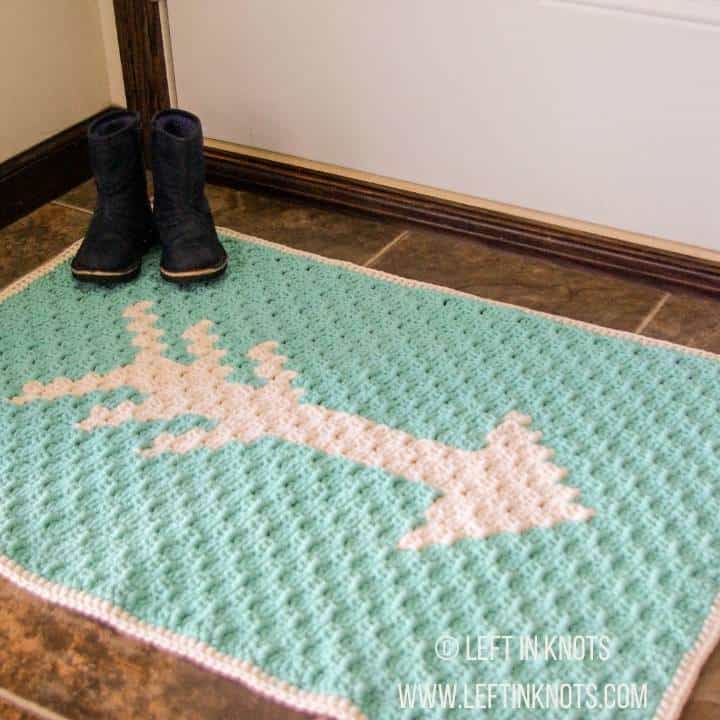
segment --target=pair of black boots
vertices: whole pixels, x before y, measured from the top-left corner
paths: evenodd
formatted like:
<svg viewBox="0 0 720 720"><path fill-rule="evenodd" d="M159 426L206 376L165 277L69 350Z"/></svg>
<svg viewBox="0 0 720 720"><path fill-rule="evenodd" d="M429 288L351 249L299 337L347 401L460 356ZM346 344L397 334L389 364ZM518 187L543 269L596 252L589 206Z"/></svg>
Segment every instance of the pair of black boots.
<svg viewBox="0 0 720 720"><path fill-rule="evenodd" d="M97 204L86 235L71 265L73 275L78 279L107 283L130 280L138 274L144 252L157 240L162 248L160 273L166 280L181 283L217 277L225 271L228 257L218 239L204 189L205 177L202 128L199 119L193 114L180 110L164 110L154 117L151 130L151 143L154 190L154 204L152 210L148 199L139 114L120 110L110 112L93 122L88 129L89 156L97 188Z"/></svg>

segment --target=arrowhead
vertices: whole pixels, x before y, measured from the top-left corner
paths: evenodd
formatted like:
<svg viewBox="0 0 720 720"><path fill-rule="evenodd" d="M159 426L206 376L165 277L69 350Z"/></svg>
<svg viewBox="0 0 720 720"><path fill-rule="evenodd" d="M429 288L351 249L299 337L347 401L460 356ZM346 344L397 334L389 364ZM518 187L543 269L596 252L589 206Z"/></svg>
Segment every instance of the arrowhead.
<svg viewBox="0 0 720 720"><path fill-rule="evenodd" d="M487 446L469 456L475 458L458 473L457 486L436 500L426 511L424 524L407 533L398 543L400 549L418 549L437 544L449 544L465 538L481 539L503 532L519 533L537 527L547 528L566 521L584 521L593 516L594 511L573 502L580 490L560 483L567 472L548 461L553 451L537 443L542 433L529 431L530 418L512 411L487 437Z"/></svg>

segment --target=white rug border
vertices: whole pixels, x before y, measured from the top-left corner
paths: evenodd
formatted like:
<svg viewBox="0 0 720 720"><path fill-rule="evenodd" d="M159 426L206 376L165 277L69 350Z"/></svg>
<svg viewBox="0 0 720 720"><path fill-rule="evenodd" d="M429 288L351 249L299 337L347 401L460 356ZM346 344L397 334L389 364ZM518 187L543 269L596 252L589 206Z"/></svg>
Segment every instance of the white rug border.
<svg viewBox="0 0 720 720"><path fill-rule="evenodd" d="M366 716L347 698L308 692L275 678L253 664L221 653L205 643L141 621L120 608L87 593L49 581L23 568L8 557L0 555L0 576L39 597L105 623L120 631L197 663L213 671L242 682L252 690L300 711L329 714L336 720L367 720ZM372 268L288 247L218 226L218 232L224 236L342 268L404 286L429 290L520 311L567 325L575 326L600 335L630 340L646 346L666 348L720 362L719 354L629 332L607 328L590 323L485 298L442 286L397 276ZM673 679L658 704L653 720L678 720L706 661L720 640L720 593L718 593L693 647L683 656ZM15 281L0 291L0 303L19 293L75 254L81 243L80 239L34 270Z"/></svg>

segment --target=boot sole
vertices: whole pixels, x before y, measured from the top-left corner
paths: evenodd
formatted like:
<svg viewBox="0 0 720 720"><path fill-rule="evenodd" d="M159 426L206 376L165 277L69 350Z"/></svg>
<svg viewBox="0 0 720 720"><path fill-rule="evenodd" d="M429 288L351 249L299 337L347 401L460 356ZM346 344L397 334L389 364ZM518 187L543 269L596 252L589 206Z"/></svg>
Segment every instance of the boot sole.
<svg viewBox="0 0 720 720"><path fill-rule="evenodd" d="M76 280L83 282L90 282L105 285L110 285L129 281L137 277L141 271L142 262L138 262L136 265L128 269L117 271L91 270L79 270L71 266L71 271ZM154 227L145 242L142 249L141 254L145 255L157 241Z"/></svg>
<svg viewBox="0 0 720 720"><path fill-rule="evenodd" d="M134 279L139 274L141 267L139 264L128 270L118 271L84 270L71 269L72 274L77 280L85 282L92 282L106 284L111 284L125 282Z"/></svg>
<svg viewBox="0 0 720 720"><path fill-rule="evenodd" d="M179 284L183 284L196 281L212 279L218 277L224 273L228 263L226 259L222 265L214 268L199 269L190 271L176 272L169 271L160 266L160 275L167 281Z"/></svg>

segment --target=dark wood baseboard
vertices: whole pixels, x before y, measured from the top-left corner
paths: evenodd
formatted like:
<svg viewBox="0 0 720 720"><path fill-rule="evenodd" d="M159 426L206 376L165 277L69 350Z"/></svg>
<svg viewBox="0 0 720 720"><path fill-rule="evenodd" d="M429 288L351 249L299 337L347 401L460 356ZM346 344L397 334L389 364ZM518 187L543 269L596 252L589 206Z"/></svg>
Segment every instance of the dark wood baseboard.
<svg viewBox="0 0 720 720"><path fill-rule="evenodd" d="M3 227L71 189L91 177L87 148L87 127L95 119L112 108L108 108L70 127L0 164L0 227Z"/></svg>
<svg viewBox="0 0 720 720"><path fill-rule="evenodd" d="M655 247L637 244L602 235L549 224L504 213L480 208L335 174L207 146L205 153L209 181L236 187L253 187L278 191L331 204L352 208L470 235L489 241L526 249L539 254L566 259L643 278L665 281L705 292L720 293L720 263Z"/></svg>

